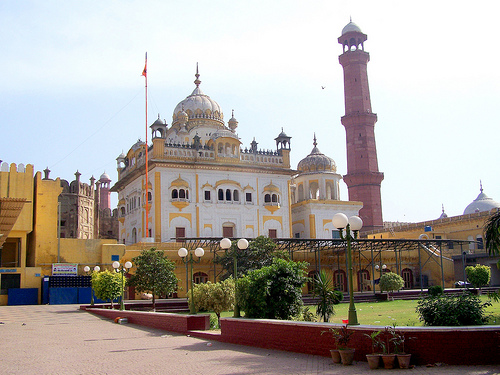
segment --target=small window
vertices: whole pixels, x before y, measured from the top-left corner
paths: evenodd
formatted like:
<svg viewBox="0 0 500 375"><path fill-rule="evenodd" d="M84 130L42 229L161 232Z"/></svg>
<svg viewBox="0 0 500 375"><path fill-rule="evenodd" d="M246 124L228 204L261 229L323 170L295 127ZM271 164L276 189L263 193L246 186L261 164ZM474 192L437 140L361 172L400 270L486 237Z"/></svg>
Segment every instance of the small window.
<svg viewBox="0 0 500 375"><path fill-rule="evenodd" d="M266 203L270 203L271 201L271 195L269 194L265 194L264 201Z"/></svg>
<svg viewBox="0 0 500 375"><path fill-rule="evenodd" d="M226 189L226 201L229 201L233 200L231 198L231 191L230 189Z"/></svg>
<svg viewBox="0 0 500 375"><path fill-rule="evenodd" d="M252 202L252 193L246 193L246 202Z"/></svg>
<svg viewBox="0 0 500 375"><path fill-rule="evenodd" d="M151 202L152 200L152 193L150 192L148 192L148 202Z"/></svg>
<svg viewBox="0 0 500 375"><path fill-rule="evenodd" d="M294 238L295 238L299 239L300 237L300 233L298 232L294 234Z"/></svg>
<svg viewBox="0 0 500 375"><path fill-rule="evenodd" d="M222 189L219 189L218 192L218 199L219 201L223 201L224 199L224 193Z"/></svg>
<svg viewBox="0 0 500 375"><path fill-rule="evenodd" d="M172 190L172 199L177 199L178 197L178 193L177 189L173 189L175 190Z"/></svg>
<svg viewBox="0 0 500 375"><path fill-rule="evenodd" d="M277 238L277 230L275 229L269 229L269 238Z"/></svg>
<svg viewBox="0 0 500 375"><path fill-rule="evenodd" d="M211 199L211 192L209 190L205 190L204 193L204 200L206 201L210 201Z"/></svg>
<svg viewBox="0 0 500 375"><path fill-rule="evenodd" d="M179 198L181 199L185 199L186 197L185 191L184 189L180 189L179 192Z"/></svg>
<svg viewBox="0 0 500 375"><path fill-rule="evenodd" d="M278 198L276 194L273 194L272 197L272 201L273 203L277 203L278 202Z"/></svg>
<svg viewBox="0 0 500 375"><path fill-rule="evenodd" d="M235 201L239 201L239 194L238 190L234 190L233 193L233 200Z"/></svg>
<svg viewBox="0 0 500 375"><path fill-rule="evenodd" d="M340 239L340 232L337 230L332 230L332 239Z"/></svg>

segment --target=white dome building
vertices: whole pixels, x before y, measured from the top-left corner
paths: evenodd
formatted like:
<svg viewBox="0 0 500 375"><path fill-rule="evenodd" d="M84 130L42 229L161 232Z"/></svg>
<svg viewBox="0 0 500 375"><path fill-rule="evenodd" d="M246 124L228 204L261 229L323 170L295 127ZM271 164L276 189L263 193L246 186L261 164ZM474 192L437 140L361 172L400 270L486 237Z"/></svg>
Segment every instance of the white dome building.
<svg viewBox="0 0 500 375"><path fill-rule="evenodd" d="M483 191L482 182L480 185L480 193L465 209L463 215L480 212L489 211L496 208L500 208L500 203L495 201L491 198L486 195Z"/></svg>
<svg viewBox="0 0 500 375"><path fill-rule="evenodd" d="M339 184L342 177L338 172L334 160L320 152L317 146L316 136L314 134L313 147L311 153L299 162L297 168L298 174L294 176L291 188L292 218L293 218L292 231L295 238L328 238L337 237L338 231L333 225L331 221L334 214L341 212L349 216L358 215L360 210L363 206L362 202L341 201Z"/></svg>

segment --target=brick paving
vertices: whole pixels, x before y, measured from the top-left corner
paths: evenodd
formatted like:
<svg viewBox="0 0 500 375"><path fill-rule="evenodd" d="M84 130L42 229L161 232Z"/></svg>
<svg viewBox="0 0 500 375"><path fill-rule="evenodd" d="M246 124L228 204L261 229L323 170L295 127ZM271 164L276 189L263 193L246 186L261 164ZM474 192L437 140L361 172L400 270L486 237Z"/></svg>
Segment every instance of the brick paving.
<svg viewBox="0 0 500 375"><path fill-rule="evenodd" d="M0 374L126 374L318 374L362 374L367 373L384 374L395 374L400 373L453 375L457 374L486 375L500 374L500 366L455 366L417 367L407 370L369 370L367 362L358 362L351 366L334 365L330 358L249 347L210 341L129 324L121 325L80 310L76 305L37 305L33 306L0 306Z"/></svg>

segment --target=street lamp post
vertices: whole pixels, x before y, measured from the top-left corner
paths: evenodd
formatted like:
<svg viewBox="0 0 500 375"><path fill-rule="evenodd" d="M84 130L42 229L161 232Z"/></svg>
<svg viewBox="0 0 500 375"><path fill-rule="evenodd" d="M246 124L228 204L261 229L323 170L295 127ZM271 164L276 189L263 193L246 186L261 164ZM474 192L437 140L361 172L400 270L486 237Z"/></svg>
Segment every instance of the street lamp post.
<svg viewBox="0 0 500 375"><path fill-rule="evenodd" d="M92 279L91 280L91 304L93 307L94 303L94 292L93 288ZM94 272L98 272L100 271L100 267L97 265L96 265L93 270L90 274L91 277ZM89 265L84 267L84 272L86 272L88 276L89 275L90 269Z"/></svg>
<svg viewBox="0 0 500 375"><path fill-rule="evenodd" d="M193 257L193 253L189 253L190 252L185 248L181 248L177 251L179 256L186 265L191 263L191 270L190 274L191 282L191 287L190 310L190 314L196 314L196 311L194 301L194 286L193 273L194 263L198 263L201 261L201 257L204 255L204 251L202 248L198 248L193 252L198 258L196 261ZM186 280L186 284L188 287L188 280Z"/></svg>
<svg viewBox="0 0 500 375"><path fill-rule="evenodd" d="M235 250L233 253L233 271L235 286L235 293L234 312L233 317L240 317L240 310L237 304L237 253ZM223 238L220 242L220 247L226 251L226 253L230 249L231 245L231 240L227 238ZM243 238L238 240L237 245L238 249L243 250L247 249L249 244L248 240Z"/></svg>
<svg viewBox="0 0 500 375"><path fill-rule="evenodd" d="M353 288L353 273L352 258L351 241L357 239L357 235L363 224L362 219L357 216L351 216L349 219L344 213L336 213L332 219L332 224L339 230L340 238L347 242L348 272L349 294L350 301L348 319L348 325L359 325L356 310L354 303ZM345 227L345 234L342 232ZM351 232L352 229L353 235Z"/></svg>
<svg viewBox="0 0 500 375"><path fill-rule="evenodd" d="M133 267L132 266L132 262L128 261L124 263L126 264L122 265L117 261L113 261L112 265L116 272L120 272L121 274L121 296L120 311L121 311L125 310L124 305L124 273L129 271L128 270Z"/></svg>

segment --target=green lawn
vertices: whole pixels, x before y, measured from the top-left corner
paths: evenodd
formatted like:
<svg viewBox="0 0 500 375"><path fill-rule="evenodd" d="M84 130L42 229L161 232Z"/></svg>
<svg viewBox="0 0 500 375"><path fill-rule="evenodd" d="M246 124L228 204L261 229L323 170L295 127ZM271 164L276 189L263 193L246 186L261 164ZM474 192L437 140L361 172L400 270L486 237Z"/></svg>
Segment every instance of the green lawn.
<svg viewBox="0 0 500 375"><path fill-rule="evenodd" d="M394 324L398 326L423 326L423 323L419 321L418 316L415 309L419 300L397 300L393 301L364 303L355 304L359 323L363 325L370 325L391 326ZM347 319L349 303L342 303L335 306L335 316L329 320L333 323L342 323L342 319ZM486 314L492 316L488 324L495 325L500 324L500 303L494 303L486 309ZM221 317L233 317L233 311L221 313ZM481 296L482 303L488 301L487 296ZM309 306L310 311L315 312L315 306Z"/></svg>

